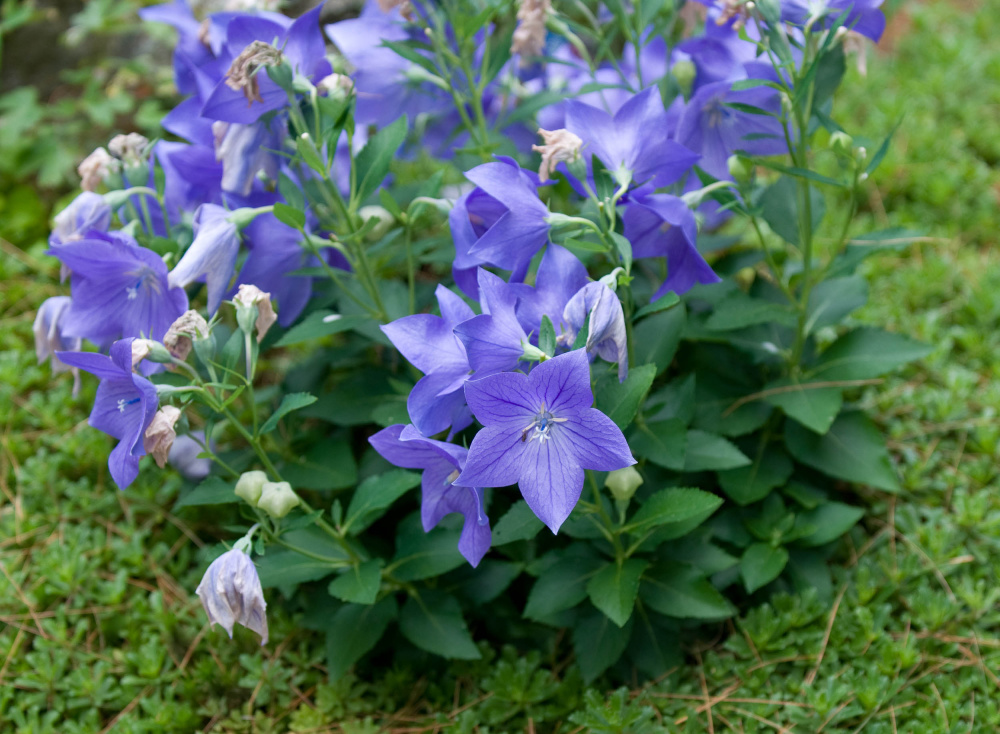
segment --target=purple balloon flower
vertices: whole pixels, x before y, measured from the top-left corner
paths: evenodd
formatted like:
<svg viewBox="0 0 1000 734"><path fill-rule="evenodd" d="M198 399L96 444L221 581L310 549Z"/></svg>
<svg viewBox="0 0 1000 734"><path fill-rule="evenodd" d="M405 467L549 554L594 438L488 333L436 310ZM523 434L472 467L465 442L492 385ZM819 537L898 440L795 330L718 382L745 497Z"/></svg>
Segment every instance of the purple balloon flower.
<svg viewBox="0 0 1000 734"><path fill-rule="evenodd" d="M848 14L844 22L844 26L868 38L877 43L881 37L886 25L885 16L879 8L884 0L781 0L781 20L798 25L804 25L812 19L819 19L818 27L827 27L846 10Z"/></svg>
<svg viewBox="0 0 1000 734"><path fill-rule="evenodd" d="M455 325L454 332L464 345L468 358L468 363L478 376L515 368L523 356L525 347L529 340L516 315L517 296L513 288L493 273L480 269L477 275L483 313Z"/></svg>
<svg viewBox="0 0 1000 734"><path fill-rule="evenodd" d="M107 344L121 337L145 337L160 341L170 326L187 308L187 296L183 289L169 287L167 280L167 269L162 259L154 252L138 245L131 237L120 232L102 235L92 232L88 238L60 246L49 251L71 270L72 306L61 320L63 336L86 338L98 344Z"/></svg>
<svg viewBox="0 0 1000 734"><path fill-rule="evenodd" d="M608 471L625 467L636 463L621 431L607 416L592 407L589 364L585 351L577 350L538 364L528 375L512 372L493 375L466 383L466 398L475 416L485 427L477 433L470 446L465 468L454 484L461 486L502 487L516 482L531 510L555 533L573 510L581 494L585 469Z"/></svg>
<svg viewBox="0 0 1000 734"><path fill-rule="evenodd" d="M93 230L101 232L106 232L110 226L112 213L110 208L102 196L96 193L85 191L78 196L62 211L54 219L54 227L49 239L50 246L57 246L82 239L88 231Z"/></svg>
<svg viewBox="0 0 1000 734"><path fill-rule="evenodd" d="M240 243L239 233L236 225L228 219L230 212L215 204L203 204L194 215L194 240L169 275L168 282L171 287L182 288L202 278L206 280L208 292L208 307L210 314L215 314L233 276Z"/></svg>
<svg viewBox="0 0 1000 734"><path fill-rule="evenodd" d="M483 507L483 492L482 488L460 487L452 484L466 464L467 450L457 445L425 438L414 426L392 425L370 437L369 442L385 459L397 466L423 470L422 479L421 517L425 533L435 527L445 515L456 512L462 514L465 519L458 546L459 550L472 566L477 566L491 545L491 528Z"/></svg>
<svg viewBox="0 0 1000 734"><path fill-rule="evenodd" d="M407 406L412 422L423 435L430 436L449 428L455 433L468 426L471 420L462 389L471 371L465 347L453 331L459 324L473 318L474 314L470 307L456 295L439 284L436 294L442 315L418 314L404 317L381 327L383 331L401 353L419 370L426 375L416 383L408 398Z"/></svg>
<svg viewBox="0 0 1000 734"><path fill-rule="evenodd" d="M124 489L138 476L139 458L146 453L143 444L143 434L157 412L158 402L155 386L145 378L132 371L132 338L118 340L112 345L109 356L93 353L59 351L54 354L65 364L92 373L100 379L93 409L88 421L91 426L120 440L109 456L109 467L112 477L119 489Z"/></svg>
<svg viewBox="0 0 1000 734"><path fill-rule="evenodd" d="M589 278L585 267L575 255L561 246L549 244L537 270L534 287L521 284L511 284L511 288L518 296L516 315L524 331L535 334L539 332L543 316L549 316L558 335L567 329L562 315L566 305L573 295L587 284ZM568 336L560 341L566 344Z"/></svg>
<svg viewBox="0 0 1000 734"><path fill-rule="evenodd" d="M575 294L565 306L564 319L571 329L567 337L575 339L576 332L583 326L589 314L589 323L586 341L586 352L592 356L597 355L606 361L618 364L619 381L625 381L628 371L627 335L622 305L615 292L602 282L597 281L588 283Z"/></svg>

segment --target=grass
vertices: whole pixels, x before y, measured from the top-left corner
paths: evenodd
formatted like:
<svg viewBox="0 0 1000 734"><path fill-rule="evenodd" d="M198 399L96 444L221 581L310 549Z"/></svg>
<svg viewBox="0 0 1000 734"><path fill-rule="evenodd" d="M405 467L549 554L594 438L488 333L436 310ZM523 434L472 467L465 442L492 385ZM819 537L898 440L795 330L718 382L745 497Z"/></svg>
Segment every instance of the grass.
<svg viewBox="0 0 1000 734"><path fill-rule="evenodd" d="M85 425L95 381L73 398L69 377L52 378L48 367L35 365L30 324L40 300L63 291L42 243L0 243L0 503L0 718L12 732L364 732L505 731L688 732L985 732L1000 729L1000 584L1000 498L996 495L1000 399L1000 255L997 250L1000 131L995 125L1000 69L990 46L1000 26L1000 13L987 5L929 3L898 7L888 34L892 50L869 59L869 78L852 77L842 120L856 119L873 141L905 113L891 152L876 175L859 227L910 226L929 234L909 252L867 261L872 300L857 318L916 336L936 347L924 364L858 393L857 400L875 412L888 435L906 490L899 495L865 494L871 514L843 546L830 605L812 595L775 597L720 631L720 639L691 647L686 662L666 679L613 692L585 690L564 649L527 654L484 648L484 660L447 666L428 676L402 659L332 684L326 681L322 640L273 599L269 613L272 643L261 649L255 636L239 627L232 642L217 628L209 630L194 591L205 565L208 520L169 512L182 480L147 468L128 493L118 493L107 474L108 439Z"/></svg>

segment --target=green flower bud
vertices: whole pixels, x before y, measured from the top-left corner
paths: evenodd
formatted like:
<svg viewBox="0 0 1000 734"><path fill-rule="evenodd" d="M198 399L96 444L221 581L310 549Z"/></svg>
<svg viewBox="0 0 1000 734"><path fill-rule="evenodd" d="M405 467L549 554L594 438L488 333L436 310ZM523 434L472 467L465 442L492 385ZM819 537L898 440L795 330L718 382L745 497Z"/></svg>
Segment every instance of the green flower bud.
<svg viewBox="0 0 1000 734"><path fill-rule="evenodd" d="M395 221L395 217L387 210L381 206L375 205L360 207L358 213L364 223L373 218L377 220L371 230L367 233L366 238L372 242L379 240L389 231Z"/></svg>
<svg viewBox="0 0 1000 734"><path fill-rule="evenodd" d="M690 60L682 60L675 63L671 68L671 72L685 96L690 95L697 71L695 66Z"/></svg>
<svg viewBox="0 0 1000 734"><path fill-rule="evenodd" d="M609 472L604 485L609 489L612 495L615 500L621 502L629 500L634 494L637 488L643 483L643 479L634 466L630 466Z"/></svg>
<svg viewBox="0 0 1000 734"><path fill-rule="evenodd" d="M841 154L851 155L853 148L853 138L845 132L841 131L836 131L831 136L829 142L829 147L834 151Z"/></svg>
<svg viewBox="0 0 1000 734"><path fill-rule="evenodd" d="M257 503L257 507L265 511L273 518L279 518L283 517L296 506L300 503L300 499L295 493L288 482L268 482L262 485L260 498Z"/></svg>
<svg viewBox="0 0 1000 734"><path fill-rule="evenodd" d="M754 173L754 166L750 160L740 155L734 154L727 159L727 165L729 173L737 183L742 184L748 183L752 180Z"/></svg>
<svg viewBox="0 0 1000 734"><path fill-rule="evenodd" d="M236 495L244 500L252 506L256 507L261 496L264 485L268 483L267 475L262 471L250 471L242 474L238 480L234 491Z"/></svg>

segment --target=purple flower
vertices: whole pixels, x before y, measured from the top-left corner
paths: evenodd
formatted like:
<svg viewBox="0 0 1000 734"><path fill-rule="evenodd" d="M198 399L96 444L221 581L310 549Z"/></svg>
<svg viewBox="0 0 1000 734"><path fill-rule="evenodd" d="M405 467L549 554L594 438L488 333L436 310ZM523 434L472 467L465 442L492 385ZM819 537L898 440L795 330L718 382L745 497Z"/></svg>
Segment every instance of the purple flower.
<svg viewBox="0 0 1000 734"><path fill-rule="evenodd" d="M667 278L651 299L656 300L670 290L682 295L697 283L707 284L719 282L719 278L698 251L696 246L697 228L694 215L681 198L665 194L652 194L640 197L634 197L625 208L623 218L625 237L632 243L634 258L663 257L667 259Z"/></svg>
<svg viewBox="0 0 1000 734"><path fill-rule="evenodd" d="M50 246L57 246L82 239L91 230L106 232L110 226L112 213L110 208L101 195L91 192L83 192L78 196L62 211L54 219L54 227L49 239Z"/></svg>
<svg viewBox="0 0 1000 734"><path fill-rule="evenodd" d="M145 454L143 435L158 409L156 389L152 383L132 370L132 338L118 340L112 345L109 356L94 353L74 352L56 352L55 356L65 364L91 373L101 379L88 423L93 427L120 440L109 456L109 468L113 479L120 489L125 489L138 476L139 458Z"/></svg>
<svg viewBox="0 0 1000 734"><path fill-rule="evenodd" d="M266 604L256 569L248 554L236 546L212 562L196 590L211 624L220 624L232 639L233 625L238 623L261 635L261 645L267 644L268 630L266 615Z"/></svg>
<svg viewBox="0 0 1000 734"><path fill-rule="evenodd" d="M477 274L483 313L455 325L454 332L465 346L469 364L478 376L515 368L522 357L529 340L516 315L517 296L512 287L493 273L480 269Z"/></svg>
<svg viewBox="0 0 1000 734"><path fill-rule="evenodd" d="M472 566L477 566L491 544L491 528L483 507L483 489L453 485L464 466L468 450L457 445L425 438L414 426L392 425L372 436L369 441L379 454L396 466L424 470L422 476L421 518L425 533L435 527L445 515L456 512L461 513L465 519L458 546L459 550Z"/></svg>
<svg viewBox="0 0 1000 734"><path fill-rule="evenodd" d="M49 251L71 270L72 306L62 319L63 336L86 338L98 344L107 344L121 337L143 337L160 341L170 326L187 308L187 296L183 289L169 287L167 280L167 269L162 259L155 252L139 246L131 237L119 231L100 236L92 231L88 238L60 246Z"/></svg>
<svg viewBox="0 0 1000 734"><path fill-rule="evenodd" d="M636 463L621 431L606 415L592 408L589 363L585 351L577 350L538 364L529 375L512 372L493 375L466 383L466 398L475 416L485 427L477 433L470 446L465 468L455 483L461 486L501 487L517 483L529 507L555 533L570 514L581 494L585 470L610 471Z"/></svg>
<svg viewBox="0 0 1000 734"><path fill-rule="evenodd" d="M80 386L79 371L61 362L54 354L58 351L66 351L75 352L81 350L81 339L63 336L62 318L73 304L69 296L55 296L47 299L41 304L33 324L34 339L37 358L39 365L51 356L51 367L53 375L70 369L74 376L73 396L77 395Z"/></svg>
<svg viewBox="0 0 1000 734"><path fill-rule="evenodd" d="M781 20L803 26L813 19L819 19L818 27L827 27L846 10L850 10L844 22L845 27L868 38L877 43L881 37L886 25L885 16L879 8L883 0L781 0Z"/></svg>
<svg viewBox="0 0 1000 734"><path fill-rule="evenodd" d="M459 324L473 318L474 314L469 306L456 295L439 284L436 294L442 315L418 314L404 317L381 327L383 331L401 353L419 370L426 375L416 383L408 398L407 406L412 422L423 435L430 436L449 428L453 434L468 426L471 420L462 389L471 371L466 349L453 331Z"/></svg>
<svg viewBox="0 0 1000 734"><path fill-rule="evenodd" d="M511 284L511 288L518 296L516 315L524 331L537 336L543 316L549 316L558 335L567 329L562 315L566 305L573 295L587 284L588 278L586 268L574 254L561 246L549 244L537 270L534 287L521 284ZM568 337L562 340L564 344Z"/></svg>
<svg viewBox="0 0 1000 734"><path fill-rule="evenodd" d="M617 295L601 281L588 283L573 296L565 306L564 319L571 329L568 337L574 339L577 331L581 329L589 314L589 323L585 349L590 356L597 355L609 362L618 364L619 381L624 381L628 372L627 336L623 310Z"/></svg>
<svg viewBox="0 0 1000 734"><path fill-rule="evenodd" d="M209 313L214 314L217 310L233 276L240 243L239 233L236 225L228 219L230 212L215 204L202 204L194 215L194 240L169 275L168 282L171 288L182 288L203 277L207 284Z"/></svg>
<svg viewBox="0 0 1000 734"><path fill-rule="evenodd" d="M669 137L670 125L657 88L652 86L631 98L613 116L603 110L572 100L567 102L565 128L579 136L585 143L584 154L596 155L611 173L624 169L630 172L632 182L640 184L652 181L654 186L666 186L680 179L698 159L698 155Z"/></svg>

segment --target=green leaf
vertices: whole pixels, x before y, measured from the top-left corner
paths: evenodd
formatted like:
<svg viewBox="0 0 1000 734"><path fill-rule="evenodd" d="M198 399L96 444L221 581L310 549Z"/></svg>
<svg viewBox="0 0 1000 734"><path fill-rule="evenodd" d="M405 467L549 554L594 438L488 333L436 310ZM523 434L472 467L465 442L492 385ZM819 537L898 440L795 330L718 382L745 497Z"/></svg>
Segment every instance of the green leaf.
<svg viewBox="0 0 1000 734"><path fill-rule="evenodd" d="M625 561L621 564L609 563L590 579L587 585L587 592L592 603L619 627L623 627L631 616L639 586L639 579L649 563L644 560L633 558Z"/></svg>
<svg viewBox="0 0 1000 734"><path fill-rule="evenodd" d="M773 303L765 300L754 298L741 291L734 291L717 305L705 325L710 331L726 331L742 329L752 325L775 323L787 326L793 325L797 319L790 305Z"/></svg>
<svg viewBox="0 0 1000 734"><path fill-rule="evenodd" d="M785 442L791 455L798 461L836 478L867 485L890 492L898 492L900 488L898 477L888 454L883 437L877 427L861 412L854 411L841 414L825 435L820 436L792 421L785 421Z"/></svg>
<svg viewBox="0 0 1000 734"><path fill-rule="evenodd" d="M397 616L398 606L392 596L387 596L374 605L347 604L338 609L330 620L326 634L326 651L328 674L331 681L335 681L342 677L362 656L371 650L383 635L389 623Z"/></svg>
<svg viewBox="0 0 1000 734"><path fill-rule="evenodd" d="M710 470L722 470L731 469L750 464L751 460L747 457L733 444L721 436L695 429L690 429L687 434L684 472L692 472Z"/></svg>
<svg viewBox="0 0 1000 734"><path fill-rule="evenodd" d="M420 524L419 516L412 516L402 523L397 537L396 552L392 562L395 567L394 577L400 581L412 581L437 576L467 563L458 550L459 532L439 526L425 533Z"/></svg>
<svg viewBox="0 0 1000 734"><path fill-rule="evenodd" d="M295 488L328 491L347 488L355 485L357 481L357 467L349 445L345 439L338 440L328 439L317 443L309 449L305 455L295 455L286 459L280 466L281 476Z"/></svg>
<svg viewBox="0 0 1000 734"><path fill-rule="evenodd" d="M291 393L284 396L278 408L260 428L260 434L264 434L268 433L276 428L281 418L294 411L316 402L317 398L309 393Z"/></svg>
<svg viewBox="0 0 1000 734"><path fill-rule="evenodd" d="M870 327L864 327L852 331L841 337L823 352L808 373L809 379L829 381L858 380L876 378L906 363L923 358L932 351L930 346L901 335Z"/></svg>
<svg viewBox="0 0 1000 734"><path fill-rule="evenodd" d="M301 583L322 579L339 569L341 563L346 557L324 561L289 550L276 548L268 550L267 554L255 559L259 579L263 588L269 588L277 586L286 587Z"/></svg>
<svg viewBox="0 0 1000 734"><path fill-rule="evenodd" d="M543 315L539 333L539 347L544 353L550 357L554 356L556 347L556 336L554 327L552 321L547 315Z"/></svg>
<svg viewBox="0 0 1000 734"><path fill-rule="evenodd" d="M665 311L679 304L680 300L679 296L673 291L669 291L655 301L639 309L633 316L633 323L644 317Z"/></svg>
<svg viewBox="0 0 1000 734"><path fill-rule="evenodd" d="M714 494L693 488L667 488L657 492L647 498L622 529L634 535L640 535L660 525L685 521L695 518L707 519L721 505L723 500Z"/></svg>
<svg viewBox="0 0 1000 734"><path fill-rule="evenodd" d="M403 115L392 123L378 131L367 143L354 160L358 189L354 198L358 203L363 202L377 190L388 173L390 165L407 134L407 117Z"/></svg>
<svg viewBox="0 0 1000 734"><path fill-rule="evenodd" d="M781 409L785 414L819 434L823 434L827 432L842 407L843 399L842 389L838 387L822 386L826 383L797 382L794 378L788 378L768 384L763 392L775 390L764 398L768 403Z"/></svg>
<svg viewBox="0 0 1000 734"><path fill-rule="evenodd" d="M793 468L792 462L783 451L774 446L768 446L751 465L730 470L718 472L718 477L720 485L727 495L738 504L745 506L764 498L772 490L785 484L791 475Z"/></svg>
<svg viewBox="0 0 1000 734"><path fill-rule="evenodd" d="M599 611L579 619L574 626L572 636L576 659L585 682L589 684L621 657L628 644L632 629L631 619L624 627L617 626L606 616Z"/></svg>
<svg viewBox="0 0 1000 734"><path fill-rule="evenodd" d="M626 273L630 273L633 258L631 242L622 235L611 231L610 236L620 257Z"/></svg>
<svg viewBox="0 0 1000 734"><path fill-rule="evenodd" d="M654 364L658 375L666 370L672 361L677 350L687 319L686 309L683 304L676 308L650 315L634 326L632 343L635 349L635 365Z"/></svg>
<svg viewBox="0 0 1000 734"><path fill-rule="evenodd" d="M740 571L746 590L751 593L777 578L788 562L789 555L787 550L783 547L773 547L769 544L763 543L754 543L745 550L741 560Z"/></svg>
<svg viewBox="0 0 1000 734"><path fill-rule="evenodd" d="M687 440L687 431L685 423L677 417L665 420L651 422L636 426L629 436L628 443L634 454L662 467L676 471L684 469Z"/></svg>
<svg viewBox="0 0 1000 734"><path fill-rule="evenodd" d="M797 521L816 528L814 532L797 540L797 544L808 547L820 546L836 540L853 528L864 515L864 509L837 502L826 502L798 516Z"/></svg>
<svg viewBox="0 0 1000 734"><path fill-rule="evenodd" d="M346 602L361 604L373 604L377 597L381 584L381 571L382 561L378 559L372 559L349 568L340 576L332 581L328 587L329 594Z"/></svg>
<svg viewBox="0 0 1000 734"><path fill-rule="evenodd" d="M544 525L534 514L525 501L519 499L497 523L492 532L492 546L498 546L521 540L528 540L535 537Z"/></svg>
<svg viewBox="0 0 1000 734"><path fill-rule="evenodd" d="M341 316L328 310L320 310L310 314L300 323L290 329L274 344L277 348L314 340L337 333L345 331L370 321L367 317L354 315Z"/></svg>
<svg viewBox="0 0 1000 734"><path fill-rule="evenodd" d="M587 585L589 580L597 571L601 564L600 560L587 551L567 553L544 571L532 587L523 614L526 618L541 621L557 613L575 606L587 596Z"/></svg>
<svg viewBox="0 0 1000 734"><path fill-rule="evenodd" d="M223 480L217 476L209 476L196 487L179 499L172 508L175 512L182 507L227 504L239 502L240 498L234 493L234 484Z"/></svg>
<svg viewBox="0 0 1000 734"><path fill-rule="evenodd" d="M628 376L624 382L619 383L616 373L606 372L598 378L596 390L596 407L613 421L623 431L633 420L639 407L656 377L656 367L652 365L643 365L629 370Z"/></svg>
<svg viewBox="0 0 1000 734"><path fill-rule="evenodd" d="M865 305L868 299L868 284L866 279L860 276L854 275L845 277L828 279L815 286L810 294L806 325L806 334L811 333L820 328L839 324L848 314Z"/></svg>
<svg viewBox="0 0 1000 734"><path fill-rule="evenodd" d="M888 151L892 139L902 122L902 118L900 118L887 135L873 156L865 169L865 173L869 176L878 168Z"/></svg>
<svg viewBox="0 0 1000 734"><path fill-rule="evenodd" d="M407 639L419 648L449 659L475 660L481 658L481 654L472 639L462 615L458 601L452 596L441 592L428 590L421 592L420 598L412 597L405 604L400 614L399 623L400 630Z"/></svg>
<svg viewBox="0 0 1000 734"><path fill-rule="evenodd" d="M688 565L662 564L651 569L643 578L640 593L640 597L645 605L654 610L669 617L715 621L732 617L736 612L735 607L712 585L703 572Z"/></svg>
<svg viewBox="0 0 1000 734"><path fill-rule="evenodd" d="M696 379L695 374L691 372L673 380L661 389L651 395L647 401L645 408L649 420L657 421L676 419L686 426L693 420L695 413Z"/></svg>
<svg viewBox="0 0 1000 734"><path fill-rule="evenodd" d="M760 198L761 214L773 231L791 244L797 246L801 244L799 235L798 186L794 179L783 175L780 179L767 188ZM811 187L811 227L814 232L822 220L825 210L825 202L823 196L815 187Z"/></svg>
<svg viewBox="0 0 1000 734"><path fill-rule="evenodd" d="M295 229L300 230L304 228L306 221L306 217L304 211L280 202L276 202L273 206L273 213L276 219L282 223Z"/></svg>
<svg viewBox="0 0 1000 734"><path fill-rule="evenodd" d="M356 490L347 509L344 530L352 535L356 535L381 516L389 506L405 493L420 484L421 477L417 473L401 470L393 470L380 475L369 477Z"/></svg>

